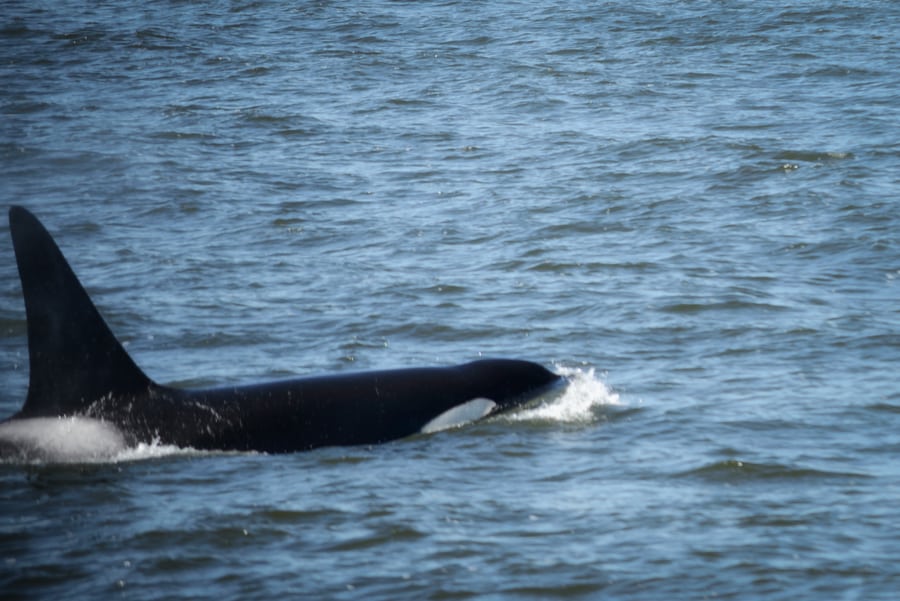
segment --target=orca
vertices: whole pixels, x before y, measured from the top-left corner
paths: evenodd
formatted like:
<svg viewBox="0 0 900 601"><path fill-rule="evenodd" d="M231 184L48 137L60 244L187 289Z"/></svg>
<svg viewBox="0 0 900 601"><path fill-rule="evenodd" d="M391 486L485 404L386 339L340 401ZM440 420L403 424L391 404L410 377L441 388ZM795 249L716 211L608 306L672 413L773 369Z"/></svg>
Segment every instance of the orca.
<svg viewBox="0 0 900 601"><path fill-rule="evenodd" d="M32 213L18 205L9 209L9 222L26 309L29 366L28 394L20 411L0 422L0 428L27 419L38 425L52 418L87 418L114 440L120 435L129 445L158 444L203 450L252 451L283 454L327 446L371 445L422 433L429 433L506 411L543 396L563 383L564 378L533 362L508 359L485 359L448 367L425 367L317 376L252 384L198 389L177 388L156 383L141 370L111 331L48 231ZM9 454L16 437L0 442L0 454Z"/></svg>

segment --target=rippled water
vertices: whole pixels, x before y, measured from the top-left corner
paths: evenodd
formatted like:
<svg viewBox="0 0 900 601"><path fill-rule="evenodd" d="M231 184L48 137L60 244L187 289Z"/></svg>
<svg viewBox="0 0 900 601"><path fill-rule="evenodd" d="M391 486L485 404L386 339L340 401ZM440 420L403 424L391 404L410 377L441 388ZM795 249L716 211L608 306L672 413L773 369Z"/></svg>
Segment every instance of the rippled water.
<svg viewBox="0 0 900 601"><path fill-rule="evenodd" d="M160 382L199 385L371 368L440 365L499 355L532 359L569 374L572 384L551 404L475 425L371 448L330 449L285 456L210 454L156 447L129 449L85 463L0 464L0 592L4 599L124 597L249 599L674 598L893 599L899 587L900 445L900 204L900 6L890 2L720 2L540 3L388 2L45 3L11 0L0 14L0 194L7 204L24 204L45 221L112 326L145 371ZM28 387L24 311L6 223L0 233L0 416L19 409Z"/></svg>

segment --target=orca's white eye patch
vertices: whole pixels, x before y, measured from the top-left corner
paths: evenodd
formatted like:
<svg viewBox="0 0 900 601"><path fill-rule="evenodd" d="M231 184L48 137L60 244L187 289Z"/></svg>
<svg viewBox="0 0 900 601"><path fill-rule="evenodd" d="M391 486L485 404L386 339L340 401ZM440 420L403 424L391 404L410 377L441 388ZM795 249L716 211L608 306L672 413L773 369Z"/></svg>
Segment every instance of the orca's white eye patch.
<svg viewBox="0 0 900 601"><path fill-rule="evenodd" d="M421 428L421 433L432 433L460 426L480 419L488 415L497 407L496 403L489 399L483 398L476 398L455 406L439 415L431 420Z"/></svg>

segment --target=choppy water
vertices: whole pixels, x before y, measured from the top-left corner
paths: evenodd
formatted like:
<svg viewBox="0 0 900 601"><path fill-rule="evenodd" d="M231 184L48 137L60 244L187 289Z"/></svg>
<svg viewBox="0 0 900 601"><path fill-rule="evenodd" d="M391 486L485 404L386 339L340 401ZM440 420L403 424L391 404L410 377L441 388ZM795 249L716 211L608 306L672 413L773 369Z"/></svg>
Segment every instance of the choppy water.
<svg viewBox="0 0 900 601"><path fill-rule="evenodd" d="M457 363L485 355L529 358L570 374L573 385L551 405L486 423L371 448L330 449L287 456L208 454L154 447L126 450L93 463L0 465L0 593L4 599L70 598L363 599L678 598L893 599L900 588L900 307L900 5L893 2L457 2L8 2L0 15L0 199L26 205L44 220L113 327L145 370L161 382L197 385L359 369ZM24 312L6 223L0 229L0 417L12 414L23 401L28 380Z"/></svg>

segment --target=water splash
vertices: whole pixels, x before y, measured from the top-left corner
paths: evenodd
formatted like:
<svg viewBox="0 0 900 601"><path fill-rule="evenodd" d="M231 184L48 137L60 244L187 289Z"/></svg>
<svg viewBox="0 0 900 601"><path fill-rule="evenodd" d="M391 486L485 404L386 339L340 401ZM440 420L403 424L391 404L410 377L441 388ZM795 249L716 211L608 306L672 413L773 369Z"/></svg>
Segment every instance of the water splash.
<svg viewBox="0 0 900 601"><path fill-rule="evenodd" d="M0 424L0 463L39 464L82 464L113 463L163 457L171 455L198 452L193 450L155 443L130 446L122 432L110 422L86 417L48 417L13 420Z"/></svg>
<svg viewBox="0 0 900 601"><path fill-rule="evenodd" d="M0 456L5 462L42 463L85 463L106 462L128 448L127 442L122 434L115 426L102 420L80 417L50 417L14 420L0 424Z"/></svg>
<svg viewBox="0 0 900 601"><path fill-rule="evenodd" d="M119 452L110 460L113 462L128 462L177 456L211 455L220 453L225 454L228 452L222 451L207 451L199 450L188 447L180 447L173 445L165 445L156 440L150 443L139 443L135 446L126 448Z"/></svg>
<svg viewBox="0 0 900 601"><path fill-rule="evenodd" d="M619 395L610 388L595 373L595 368L580 369L557 366L557 371L563 376L568 379L568 383L562 394L543 401L535 407L511 414L507 418L516 421L547 421L565 423L590 423L596 421L598 407L622 405Z"/></svg>

